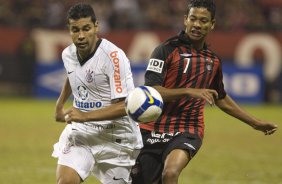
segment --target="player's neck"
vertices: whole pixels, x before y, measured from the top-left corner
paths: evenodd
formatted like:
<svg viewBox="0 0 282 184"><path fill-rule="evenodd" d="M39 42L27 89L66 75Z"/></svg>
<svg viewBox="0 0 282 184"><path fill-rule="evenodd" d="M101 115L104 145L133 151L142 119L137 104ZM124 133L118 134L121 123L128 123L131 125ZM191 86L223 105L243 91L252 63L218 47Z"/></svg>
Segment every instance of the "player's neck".
<svg viewBox="0 0 282 184"><path fill-rule="evenodd" d="M203 49L205 44L205 40L204 39L196 40L192 40L191 38L191 47L195 49L196 50L202 50Z"/></svg>
<svg viewBox="0 0 282 184"><path fill-rule="evenodd" d="M81 65L81 66L85 64L90 58L94 56L95 53L102 41L102 39L98 39L96 43L95 41L95 45L94 49L90 49L91 51L92 52L86 51L88 52L82 52L78 50L77 51L77 56L78 60Z"/></svg>
<svg viewBox="0 0 282 184"><path fill-rule="evenodd" d="M196 39L191 39L187 33L186 34L186 30L184 33L183 31L181 35L180 33L180 38L183 42L188 44L189 42L189 44L193 49L198 50L202 50L205 46L205 38L194 40Z"/></svg>
<svg viewBox="0 0 282 184"><path fill-rule="evenodd" d="M192 41L191 47L195 49L196 50L202 50L204 47L204 42L200 42L200 43L195 42L193 43Z"/></svg>
<svg viewBox="0 0 282 184"><path fill-rule="evenodd" d="M95 50L95 46L94 48L92 48L88 50L82 51L78 51L77 53L80 60L84 60L89 57L89 55Z"/></svg>
<svg viewBox="0 0 282 184"><path fill-rule="evenodd" d="M98 40L100 39L96 37L95 41L91 47L90 48L90 49L84 51L82 50L78 50L78 51L77 53L80 60L84 60L90 56L96 49L98 45L96 44L101 41Z"/></svg>

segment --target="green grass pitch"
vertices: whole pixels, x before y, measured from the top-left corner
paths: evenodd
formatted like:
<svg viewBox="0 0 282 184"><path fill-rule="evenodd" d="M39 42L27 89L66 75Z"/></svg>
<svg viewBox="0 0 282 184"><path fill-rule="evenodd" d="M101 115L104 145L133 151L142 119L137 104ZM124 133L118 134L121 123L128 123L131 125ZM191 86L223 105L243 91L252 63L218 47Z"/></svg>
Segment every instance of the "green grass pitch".
<svg viewBox="0 0 282 184"><path fill-rule="evenodd" d="M272 120L280 126L276 134L270 136L266 136L262 133L256 131L244 124L220 111L217 107L207 107L205 111L205 118L206 126L204 142L202 148L181 175L179 182L181 184L282 184L282 135L281 131L282 113L282 106L261 105L257 106L243 106L244 109L262 119ZM55 177L56 159L51 157L52 149L53 144L57 141L60 134L64 127L64 124L54 122L54 110L55 100L17 99L7 99L1 98L0 117L0 184L48 184L55 183ZM84 184L98 184L98 181L91 177Z"/></svg>

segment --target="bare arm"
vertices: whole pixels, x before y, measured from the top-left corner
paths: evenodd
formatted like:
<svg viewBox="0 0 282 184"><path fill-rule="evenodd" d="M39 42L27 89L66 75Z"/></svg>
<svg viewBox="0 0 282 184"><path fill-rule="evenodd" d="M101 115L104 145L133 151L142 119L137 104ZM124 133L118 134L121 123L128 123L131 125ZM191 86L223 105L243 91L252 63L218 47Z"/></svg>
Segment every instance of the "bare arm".
<svg viewBox="0 0 282 184"><path fill-rule="evenodd" d="M67 122L76 121L78 122L95 121L110 120L118 118L126 115L124 101L124 99L119 99L119 101L111 105L104 108L91 111L87 112L83 112L78 109L73 107L66 111L67 117L66 115L66 120Z"/></svg>
<svg viewBox="0 0 282 184"><path fill-rule="evenodd" d="M215 103L215 99L219 98L218 97L218 93L214 90L210 89L203 89L187 88L183 88L171 89L165 88L161 86L153 86L161 95L164 101L165 102L169 102L175 100L176 100L185 96L188 96L194 98L200 98L206 100L210 105L214 105Z"/></svg>
<svg viewBox="0 0 282 184"><path fill-rule="evenodd" d="M72 92L69 82L69 81L68 77L65 81L64 85L61 91L59 98L57 100L55 110L55 118L57 122L65 122L65 117L64 119L65 114L64 109L64 105L70 96Z"/></svg>
<svg viewBox="0 0 282 184"><path fill-rule="evenodd" d="M243 110L237 103L232 100L232 98L227 95L226 96L224 99L221 99L216 101L216 105L223 111L228 114L238 119L247 124L255 129L263 132L267 135L269 135L273 133L277 130L278 126L270 122L260 120Z"/></svg>
<svg viewBox="0 0 282 184"><path fill-rule="evenodd" d="M78 109L74 108L69 109L66 113L67 114L66 119L67 122L75 121L80 122L91 121L95 121L108 120L118 118L126 115L124 103L124 99L119 99L121 100L109 106L104 108L92 111L86 112L82 112ZM189 96L195 98L200 98L208 101L208 103L212 105L215 104L215 99L213 98L217 98L218 94L215 90L207 89L195 89L191 88L173 89L169 89L159 86L153 86L162 96L164 101L167 102L175 100L185 96Z"/></svg>

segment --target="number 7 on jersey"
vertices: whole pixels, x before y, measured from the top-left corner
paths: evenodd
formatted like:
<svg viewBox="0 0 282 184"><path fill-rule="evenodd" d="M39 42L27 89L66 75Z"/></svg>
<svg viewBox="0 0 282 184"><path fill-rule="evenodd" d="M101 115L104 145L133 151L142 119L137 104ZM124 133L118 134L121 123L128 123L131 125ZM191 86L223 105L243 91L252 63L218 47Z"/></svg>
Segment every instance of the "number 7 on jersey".
<svg viewBox="0 0 282 184"><path fill-rule="evenodd" d="M184 73L186 73L188 69L191 59L192 58L185 58L184 61L187 61L186 64L185 68L183 72Z"/></svg>

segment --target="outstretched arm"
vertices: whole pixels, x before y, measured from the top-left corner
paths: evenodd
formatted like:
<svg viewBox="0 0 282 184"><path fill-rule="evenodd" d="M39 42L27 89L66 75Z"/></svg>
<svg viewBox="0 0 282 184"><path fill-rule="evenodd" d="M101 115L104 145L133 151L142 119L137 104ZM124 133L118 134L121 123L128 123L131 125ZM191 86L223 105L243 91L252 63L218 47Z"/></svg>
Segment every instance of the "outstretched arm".
<svg viewBox="0 0 282 184"><path fill-rule="evenodd" d="M94 121L109 120L121 117L126 115L124 103L124 99L120 99L119 101L107 107L100 109L92 111L87 112L83 112L73 107L66 111L66 113L65 120L68 122L75 121L79 122ZM159 86L153 86L161 95L163 98L164 102L167 102L175 100L185 96L188 96L194 98L200 98L206 100L210 105L214 105L215 104L215 100L218 96L218 95L216 91L211 89L198 89L188 88L170 89Z"/></svg>
<svg viewBox="0 0 282 184"><path fill-rule="evenodd" d="M207 101L210 105L214 105L215 103L215 99L219 98L218 97L218 93L215 90L211 89L204 89L186 88L181 88L171 89L165 88L161 86L151 86L153 87L160 93L164 101L165 102L169 102L175 100L176 100L185 96L188 96L192 98L199 98Z"/></svg>
<svg viewBox="0 0 282 184"><path fill-rule="evenodd" d="M69 97L70 97L71 93L72 93L71 88L69 83L69 79L67 78L65 81L64 85L61 91L59 98L57 100L55 110L55 120L58 122L65 122L65 118L64 105Z"/></svg>
<svg viewBox="0 0 282 184"><path fill-rule="evenodd" d="M228 114L236 118L249 125L255 129L261 131L265 133L265 135L269 135L274 133L277 129L279 127L271 122L260 120L243 110L237 103L232 100L232 98L227 95L226 96L226 97L222 99L216 101L216 105L223 111Z"/></svg>

